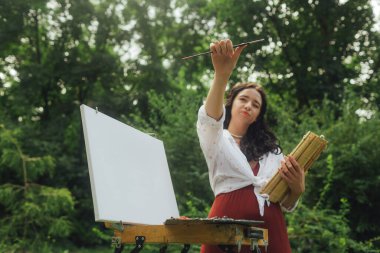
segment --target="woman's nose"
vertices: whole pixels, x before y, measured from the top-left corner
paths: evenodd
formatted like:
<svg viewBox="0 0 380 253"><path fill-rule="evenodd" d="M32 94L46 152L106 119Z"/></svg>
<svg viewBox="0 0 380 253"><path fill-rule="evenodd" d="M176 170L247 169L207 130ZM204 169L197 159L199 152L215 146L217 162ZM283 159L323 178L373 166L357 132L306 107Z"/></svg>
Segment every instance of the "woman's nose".
<svg viewBox="0 0 380 253"><path fill-rule="evenodd" d="M244 107L245 107L246 110L248 110L252 109L252 107L251 103L245 103Z"/></svg>

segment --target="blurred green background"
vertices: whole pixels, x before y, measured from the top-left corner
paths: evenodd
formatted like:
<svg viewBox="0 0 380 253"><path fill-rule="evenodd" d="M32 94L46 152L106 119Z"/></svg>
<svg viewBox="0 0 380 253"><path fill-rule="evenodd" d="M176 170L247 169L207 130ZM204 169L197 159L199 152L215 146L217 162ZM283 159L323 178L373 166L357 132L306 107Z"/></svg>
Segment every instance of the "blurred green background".
<svg viewBox="0 0 380 253"><path fill-rule="evenodd" d="M294 252L380 252L380 118L380 46L379 2L375 0L273 0L267 1L187 0L50 0L0 0L0 252L93 252L97 253L112 252L110 247L112 233L94 221L94 217L79 106L84 103L143 131L153 133L164 142L180 213L190 217L205 217L214 198L209 185L207 168L201 152L195 130L197 111L205 97L213 75L211 62L208 56L183 61L181 57L208 50L211 41L229 38L236 44L262 38L264 42L246 48L231 79L230 85L240 81L255 81L263 85L267 92L270 104L267 119L280 140L285 154L289 153L308 130L325 135L330 145L308 174L306 191L297 210L286 215L290 240ZM158 252L159 246L149 245L142 252ZM178 252L182 246L169 246L169 252ZM193 246L191 252L197 252L200 246Z"/></svg>

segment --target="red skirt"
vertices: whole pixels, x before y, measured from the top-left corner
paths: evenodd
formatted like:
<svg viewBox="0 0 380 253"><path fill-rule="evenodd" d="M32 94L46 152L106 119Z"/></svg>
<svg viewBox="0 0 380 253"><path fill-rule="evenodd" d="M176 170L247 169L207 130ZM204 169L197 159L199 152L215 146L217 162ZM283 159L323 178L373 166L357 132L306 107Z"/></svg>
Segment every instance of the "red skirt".
<svg viewBox="0 0 380 253"><path fill-rule="evenodd" d="M260 216L258 202L253 190L254 190L252 185L234 191L217 195L212 206L208 218L217 217L225 217L236 219L257 220L264 221L263 228L267 228L269 240L268 251L270 253L290 253L291 250L287 232L285 220L279 204L270 203L270 206L265 205L264 216ZM201 253L224 253L217 245L202 245L201 249ZM251 253L250 246L242 246L240 253ZM264 248L260 247L261 251L265 252Z"/></svg>

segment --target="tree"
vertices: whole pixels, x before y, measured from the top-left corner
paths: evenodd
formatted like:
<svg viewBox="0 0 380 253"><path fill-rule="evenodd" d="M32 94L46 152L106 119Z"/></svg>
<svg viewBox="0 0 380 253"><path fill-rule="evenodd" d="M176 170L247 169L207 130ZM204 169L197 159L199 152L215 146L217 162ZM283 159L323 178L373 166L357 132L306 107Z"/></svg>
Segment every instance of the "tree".
<svg viewBox="0 0 380 253"><path fill-rule="evenodd" d="M7 130L4 125L0 125L0 171L1 175L0 188L0 247L1 251L6 252L30 249L41 252L49 250L58 238L64 238L68 236L72 230L72 222L69 218L74 206L74 200L70 192L65 188L57 188L47 185L42 185L35 182L45 175L52 177L54 172L54 160L51 156L37 157L31 157L24 153L18 140L23 134L18 130Z"/></svg>
<svg viewBox="0 0 380 253"><path fill-rule="evenodd" d="M326 96L331 100L338 103L342 101L345 88L349 86L367 86L368 73L378 73L378 34L373 30L374 20L370 2L366 0L341 2L337 1L304 1L292 0L284 2L279 1L259 2L243 2L239 3L222 0L211 1L210 7L211 13L217 15L217 27L219 31L227 31L233 40L237 42L262 38L266 40L263 46L253 46L246 48L248 52L243 60L244 68L252 72L252 65L254 61L255 71L259 72L260 80L270 89L284 98L296 98L299 107L310 105L310 101L316 100L320 101ZM360 96L369 95L362 92ZM376 93L376 89L369 89ZM248 77L251 73L244 75Z"/></svg>

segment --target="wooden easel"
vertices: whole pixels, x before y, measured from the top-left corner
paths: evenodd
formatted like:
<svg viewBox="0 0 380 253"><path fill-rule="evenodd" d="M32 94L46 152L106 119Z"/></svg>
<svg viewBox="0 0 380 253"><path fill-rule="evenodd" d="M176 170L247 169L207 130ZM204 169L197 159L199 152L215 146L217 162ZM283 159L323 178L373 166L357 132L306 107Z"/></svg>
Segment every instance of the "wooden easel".
<svg viewBox="0 0 380 253"><path fill-rule="evenodd" d="M136 244L131 253L137 253L143 248L145 243L159 244L163 245L159 252L165 252L168 245L175 243L185 245L181 252L184 253L188 252L191 244L205 244L218 245L224 252L236 252L232 249L238 247L238 252L242 245L250 245L252 252L260 253L259 246L268 246L268 233L267 229L255 227L264 223L262 221L242 220L236 220L227 218L207 219L175 219L173 218L166 221L164 225L135 225L119 223L115 223L105 222L106 227L114 230L114 235L112 243L115 248L115 253L122 252L124 244Z"/></svg>

